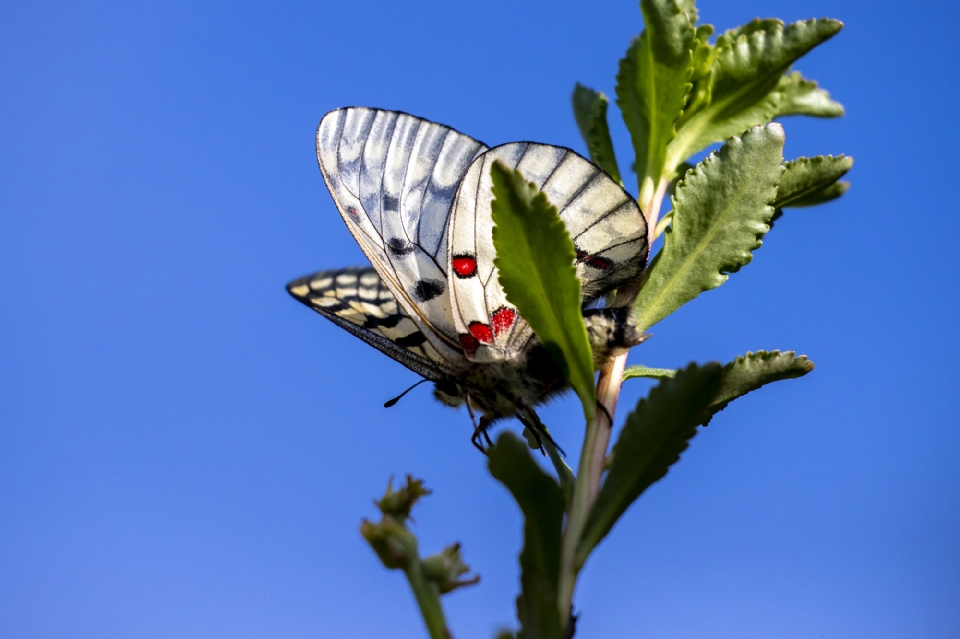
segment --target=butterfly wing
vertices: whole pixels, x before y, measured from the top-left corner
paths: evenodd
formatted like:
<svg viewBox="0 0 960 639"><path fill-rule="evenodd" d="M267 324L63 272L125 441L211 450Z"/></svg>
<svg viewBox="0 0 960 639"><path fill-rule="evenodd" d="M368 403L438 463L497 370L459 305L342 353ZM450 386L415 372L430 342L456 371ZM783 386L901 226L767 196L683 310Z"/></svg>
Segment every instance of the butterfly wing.
<svg viewBox="0 0 960 639"><path fill-rule="evenodd" d="M473 361L500 361L515 356L530 337L531 330L506 299L493 262L495 254L492 238L492 193L491 164L498 159L516 169L543 191L557 208L575 244L577 257L577 274L582 286L583 303L587 304L641 273L647 260L647 228L645 220L633 198L603 171L571 150L544 144L518 142L495 147L476 159L463 178L454 203L451 221L449 257L450 269L455 275L452 281L452 297L455 325L466 355Z"/></svg>
<svg viewBox="0 0 960 639"><path fill-rule="evenodd" d="M310 307L333 322L422 376L435 381L445 379L451 372L443 357L433 347L411 318L397 303L393 295L373 268L366 267L321 271L293 281L286 288L294 298Z"/></svg>
<svg viewBox="0 0 960 639"><path fill-rule="evenodd" d="M488 149L483 144L450 128L399 112L364 108L345 108L330 112L321 120L317 135L317 153L323 177L347 226L395 299L431 345L443 358L452 363L466 363L457 338L447 281L447 223L457 188L474 159Z"/></svg>

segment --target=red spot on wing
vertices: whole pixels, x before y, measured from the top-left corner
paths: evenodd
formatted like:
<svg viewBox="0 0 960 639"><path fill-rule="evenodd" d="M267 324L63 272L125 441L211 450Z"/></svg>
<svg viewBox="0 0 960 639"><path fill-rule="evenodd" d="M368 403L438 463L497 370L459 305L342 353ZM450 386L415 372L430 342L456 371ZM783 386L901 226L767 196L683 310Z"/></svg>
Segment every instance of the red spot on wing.
<svg viewBox="0 0 960 639"><path fill-rule="evenodd" d="M583 249L576 248L576 260L579 264L581 262L598 269L603 270L609 269L613 263L609 259L589 254L582 250Z"/></svg>
<svg viewBox="0 0 960 639"><path fill-rule="evenodd" d="M589 256L586 262L589 265L601 270L605 270L610 268L611 264L611 260L601 257L593 256Z"/></svg>
<svg viewBox="0 0 960 639"><path fill-rule="evenodd" d="M468 278L476 275L477 269L477 261L475 257L470 255L460 255L452 257L452 267L456 275L461 278Z"/></svg>
<svg viewBox="0 0 960 639"><path fill-rule="evenodd" d="M507 307L502 307L493 313L491 320L494 335L498 335L507 330L514 324L517 314L515 310Z"/></svg>
<svg viewBox="0 0 960 639"><path fill-rule="evenodd" d="M479 322L472 322L469 326L469 334L481 343L488 343L492 342L494 334L490 326Z"/></svg>
<svg viewBox="0 0 960 639"><path fill-rule="evenodd" d="M474 353L477 349L479 345L478 339L469 334L461 334L459 338L461 346L465 353L470 354Z"/></svg>

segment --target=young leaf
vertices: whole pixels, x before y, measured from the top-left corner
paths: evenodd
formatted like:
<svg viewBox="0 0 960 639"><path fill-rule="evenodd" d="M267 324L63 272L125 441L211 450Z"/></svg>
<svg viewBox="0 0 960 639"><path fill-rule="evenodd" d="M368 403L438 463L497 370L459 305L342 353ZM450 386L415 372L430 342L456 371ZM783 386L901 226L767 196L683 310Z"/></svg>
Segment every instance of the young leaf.
<svg viewBox="0 0 960 639"><path fill-rule="evenodd" d="M850 182L837 182L807 195L796 199L791 202L787 207L794 208L809 207L825 203L836 199L842 196L850 187ZM778 213L782 213L782 209L777 209ZM775 219L779 217L779 215L775 215Z"/></svg>
<svg viewBox="0 0 960 639"><path fill-rule="evenodd" d="M751 21L743 25L728 30L718 36L716 44L718 46L729 47L735 44L737 39L741 36L749 36L754 33L767 30L773 28L782 28L784 23L780 19L774 18L756 18Z"/></svg>
<svg viewBox="0 0 960 639"><path fill-rule="evenodd" d="M679 183L673 202L673 224L664 232L664 247L652 262L635 304L638 330L645 330L703 292L721 285L732 274L751 261L751 252L761 245L760 239L767 231L775 209L770 205L775 199L780 178L784 138L782 126L776 123L751 129L740 138L733 138L716 153L705 159Z"/></svg>
<svg viewBox="0 0 960 639"><path fill-rule="evenodd" d="M810 201L811 196L816 196L837 185L837 181L850 170L853 164L853 158L841 155L836 157L832 156L818 156L811 158L801 157L785 163L785 170L781 179L777 196L772 205L777 208L802 206L820 203L819 201ZM844 185L833 197L838 197L847 189Z"/></svg>
<svg viewBox="0 0 960 639"><path fill-rule="evenodd" d="M680 9L685 12L691 25L695 25L698 19L698 12L695 4L695 0L677 0L677 4Z"/></svg>
<svg viewBox="0 0 960 639"><path fill-rule="evenodd" d="M819 88L816 82L805 80L799 72L794 71L781 77L775 91L781 96L778 103L776 117L781 117L795 115L804 115L818 117L838 117L844 115L844 109L841 104L831 99L828 92Z"/></svg>
<svg viewBox="0 0 960 639"><path fill-rule="evenodd" d="M616 521L644 490L664 476L696 433L696 427L703 422L707 410L720 388L722 369L718 363L710 363L702 367L692 364L653 388L647 398L640 400L635 410L630 414L612 451L613 461L591 512L578 549L578 565L582 565L589 553L609 531Z"/></svg>
<svg viewBox="0 0 960 639"><path fill-rule="evenodd" d="M623 381L634 378L645 378L654 379L671 378L676 376L677 371L673 369L651 368L637 365L628 367L624 370L622 378Z"/></svg>
<svg viewBox="0 0 960 639"><path fill-rule="evenodd" d="M578 127L584 139L592 162L597 165L616 181L622 184L622 180L615 156L607 120L608 99L604 94L585 87L578 83L575 87L572 98L574 113Z"/></svg>
<svg viewBox="0 0 960 639"><path fill-rule="evenodd" d="M741 132L748 128L768 122L778 115L779 105L785 96L776 90L782 76L793 62L813 48L836 34L843 26L839 21L824 19L797 22L783 27L779 20L755 21L736 30L729 31L717 40L716 57L711 74L710 104L704 107L680 127L668 150L666 164L668 170L709 145Z"/></svg>
<svg viewBox="0 0 960 639"><path fill-rule="evenodd" d="M766 384L781 380L801 377L814 369L814 364L805 356L796 356L793 351L784 352L776 351L756 351L739 357L724 366L720 386L709 407L709 415L704 423L705 426L715 413L721 411L733 400L761 387Z"/></svg>
<svg viewBox="0 0 960 639"><path fill-rule="evenodd" d="M510 433L503 433L489 452L489 469L492 475L510 491L524 515L524 546L520 556L521 576L521 593L517 599L518 617L522 627L517 639L562 639L565 624L561 624L558 607L558 595L559 563L564 505L563 493L557 483L542 470L532 458L526 445Z"/></svg>
<svg viewBox="0 0 960 639"><path fill-rule="evenodd" d="M675 128L679 129L695 113L701 108L710 102L710 76L716 52L716 48L709 44L709 38L713 33L713 25L706 24L697 26L695 32L694 49L692 55L691 65L692 71L690 79L692 87L688 93L682 115L675 123Z"/></svg>
<svg viewBox="0 0 960 639"><path fill-rule="evenodd" d="M574 244L556 208L534 184L527 182L520 172L496 160L491 169L494 199L492 203L493 241L497 255L494 263L499 272L499 280L509 301L514 304L563 371L565 376L582 401L585 416L588 420L593 418L596 408L592 354L580 309L581 299L580 283L576 276Z"/></svg>
<svg viewBox="0 0 960 639"><path fill-rule="evenodd" d="M700 425L706 426L715 414L725 408L733 400L772 382L803 376L814 368L813 363L803 356L797 357L792 351L787 353L758 351L744 355L722 367L715 363L699 367L693 364L676 372L675 378L667 378L651 391L647 399L641 400L634 412L629 415L619 438L613 449L610 469L593 508L578 550L578 565L582 565L591 551L608 532L623 513L647 488L666 474L670 465L677 461Z"/></svg>
<svg viewBox="0 0 960 639"><path fill-rule="evenodd" d="M676 134L674 124L681 115L690 86L692 52L694 45L694 29L688 16L673 0L641 0L641 9L646 27L638 39L633 42L620 64L617 80L617 102L631 136L635 152L635 168L640 188L639 200L642 207L653 192L662 174L667 146ZM643 211L649 216L651 211Z"/></svg>

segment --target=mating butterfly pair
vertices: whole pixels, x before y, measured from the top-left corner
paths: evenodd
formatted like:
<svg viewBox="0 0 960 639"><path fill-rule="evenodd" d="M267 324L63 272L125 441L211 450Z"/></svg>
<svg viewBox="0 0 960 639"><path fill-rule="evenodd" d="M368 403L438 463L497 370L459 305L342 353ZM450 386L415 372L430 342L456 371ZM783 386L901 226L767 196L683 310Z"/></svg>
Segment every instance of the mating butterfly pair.
<svg viewBox="0 0 960 639"><path fill-rule="evenodd" d="M542 190L558 210L575 244L584 315L596 361L601 361L613 350L640 342L626 309L586 307L642 272L647 260L647 225L635 201L601 169L567 148L529 142L515 142L491 148L446 126L398 112L365 108L342 108L324 115L317 132L317 152L322 175L348 228L374 267L321 271L290 283L287 290L297 299L435 384L435 396L446 404L479 410L482 415L473 442L494 419L515 415L535 432L543 429L532 408L568 387L561 370L508 300L498 280L492 236L492 162L500 159Z"/></svg>

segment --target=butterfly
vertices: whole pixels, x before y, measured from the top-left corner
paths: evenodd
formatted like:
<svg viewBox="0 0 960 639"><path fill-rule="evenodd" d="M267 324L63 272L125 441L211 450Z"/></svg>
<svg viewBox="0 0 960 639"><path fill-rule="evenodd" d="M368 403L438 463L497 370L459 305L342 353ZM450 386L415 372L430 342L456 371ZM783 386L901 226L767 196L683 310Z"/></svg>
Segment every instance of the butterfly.
<svg viewBox="0 0 960 639"><path fill-rule="evenodd" d="M569 388L561 370L508 299L499 283L492 237L492 162L500 159L542 190L557 208L575 244L577 277L581 281L583 314L597 367L616 349L628 348L642 341L626 308L595 307L595 303L624 283L639 277L647 264L647 222L632 196L598 167L568 148L530 142L513 142L492 148L447 126L395 111L350 106L326 113L319 124L316 141L320 171L342 217L372 266L320 271L289 283L290 295L434 384L434 396L445 404L481 413L472 441L483 451L478 439L496 419L516 417L535 434L545 432L533 408Z"/></svg>

